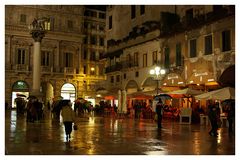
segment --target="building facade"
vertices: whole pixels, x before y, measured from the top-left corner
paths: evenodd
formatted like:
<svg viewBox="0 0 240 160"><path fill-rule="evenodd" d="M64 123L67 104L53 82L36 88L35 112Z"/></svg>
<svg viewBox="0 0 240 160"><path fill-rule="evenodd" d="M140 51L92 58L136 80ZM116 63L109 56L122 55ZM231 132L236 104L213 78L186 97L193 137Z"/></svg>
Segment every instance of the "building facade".
<svg viewBox="0 0 240 160"><path fill-rule="evenodd" d="M95 99L96 82L105 80L105 77L103 73L105 64L100 59L101 54L105 52L106 48L104 28L105 28L105 12L97 10L89 9L84 6L72 5L34 5L6 5L5 8L5 98L7 103L14 107L14 99L18 93L29 97L32 87L33 67L33 40L30 34L29 25L36 18L47 17L49 20L48 28L50 29L45 35L41 42L41 71L40 69L41 75L40 79L41 83L41 90L44 102L48 102L54 98L61 96L68 99L74 100L78 97Z"/></svg>
<svg viewBox="0 0 240 160"><path fill-rule="evenodd" d="M147 91L156 94L156 86L160 86L161 90L166 91L174 90L186 87L190 87L205 90L211 90L220 87L219 78L226 69L235 65L235 6L213 5L187 5L183 6L179 5L165 6L126 6L108 6L106 19L107 51L106 57L107 61L107 66L106 71L108 84L106 90L112 91L117 90L124 90L130 95L134 93ZM155 66L159 66L165 69L166 73L157 83L149 73L150 69L154 68Z"/></svg>

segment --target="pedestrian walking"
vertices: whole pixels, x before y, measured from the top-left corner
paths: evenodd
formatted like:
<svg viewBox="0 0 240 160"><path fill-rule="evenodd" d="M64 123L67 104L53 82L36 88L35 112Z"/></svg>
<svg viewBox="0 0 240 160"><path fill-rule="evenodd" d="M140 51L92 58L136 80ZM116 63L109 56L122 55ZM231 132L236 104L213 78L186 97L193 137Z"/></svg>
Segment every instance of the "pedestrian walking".
<svg viewBox="0 0 240 160"><path fill-rule="evenodd" d="M233 101L228 105L227 112L227 118L229 126L229 129L228 130L230 134L233 130L233 126L235 118L235 102Z"/></svg>
<svg viewBox="0 0 240 160"><path fill-rule="evenodd" d="M161 99L159 97L159 100L157 104L156 103L156 107L157 119L158 129L162 128L162 122L163 108L163 104Z"/></svg>
<svg viewBox="0 0 240 160"><path fill-rule="evenodd" d="M61 111L61 115L63 120L64 126L65 128L66 140L69 141L71 137L72 127L73 129L73 123L75 119L75 114L72 108L71 107L72 105L70 100L63 100L63 106Z"/></svg>
<svg viewBox="0 0 240 160"><path fill-rule="evenodd" d="M212 101L209 101L208 110L208 115L211 125L211 130L209 132L210 135L213 136L217 137L218 133L217 135L218 123L219 112L216 104L215 106Z"/></svg>

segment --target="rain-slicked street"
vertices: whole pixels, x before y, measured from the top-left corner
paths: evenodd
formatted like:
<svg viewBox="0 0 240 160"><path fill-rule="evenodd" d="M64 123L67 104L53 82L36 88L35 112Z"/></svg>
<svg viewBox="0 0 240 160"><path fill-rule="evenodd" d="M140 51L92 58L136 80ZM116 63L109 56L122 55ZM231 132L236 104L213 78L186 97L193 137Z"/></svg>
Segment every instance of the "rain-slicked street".
<svg viewBox="0 0 240 160"><path fill-rule="evenodd" d="M229 134L226 127L220 129L218 138L209 136L208 131L210 126L205 126L197 124L187 125L180 124L175 121L171 121L163 120L163 128L160 132L156 127L156 123L149 120L137 120L128 118L124 119L111 117L96 117L86 116L77 119L78 123L78 130L72 132L71 142L66 142L64 132L64 125L60 122L52 121L49 115L41 122L27 123L25 117L20 117L16 116L16 111L7 111L5 115L5 151L6 155L235 155L235 134Z"/></svg>

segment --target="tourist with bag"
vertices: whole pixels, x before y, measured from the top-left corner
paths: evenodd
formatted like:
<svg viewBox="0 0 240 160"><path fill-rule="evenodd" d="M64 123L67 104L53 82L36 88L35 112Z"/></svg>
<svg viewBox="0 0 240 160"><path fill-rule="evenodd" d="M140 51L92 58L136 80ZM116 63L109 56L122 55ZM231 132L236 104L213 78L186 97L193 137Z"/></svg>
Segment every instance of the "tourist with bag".
<svg viewBox="0 0 240 160"><path fill-rule="evenodd" d="M62 100L62 104L63 106L61 111L61 115L63 120L64 126L65 128L66 140L69 141L71 137L72 127L73 129L73 124L75 120L75 114L72 108L71 109L72 104L70 100ZM74 125L76 125L75 123Z"/></svg>

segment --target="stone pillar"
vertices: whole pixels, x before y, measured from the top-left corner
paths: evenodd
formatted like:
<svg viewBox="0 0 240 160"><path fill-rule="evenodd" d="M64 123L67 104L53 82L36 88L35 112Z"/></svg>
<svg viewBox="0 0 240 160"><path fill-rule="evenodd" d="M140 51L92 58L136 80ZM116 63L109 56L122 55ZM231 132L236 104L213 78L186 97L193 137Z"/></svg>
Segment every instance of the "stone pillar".
<svg viewBox="0 0 240 160"><path fill-rule="evenodd" d="M35 95L39 95L40 93L40 83L41 74L41 70L40 66L41 68L40 60L41 62L41 57L40 42L35 41L34 44L33 61L33 80L32 93Z"/></svg>
<svg viewBox="0 0 240 160"><path fill-rule="evenodd" d="M11 43L12 39L11 41L12 37L10 34L7 39L7 49L6 47L7 52L6 55L7 53L6 58L6 68L9 69L11 65L11 61L10 57L12 56L11 53L12 55L11 50Z"/></svg>
<svg viewBox="0 0 240 160"><path fill-rule="evenodd" d="M127 113L127 94L126 90L123 90L122 93L122 111L123 113Z"/></svg>
<svg viewBox="0 0 240 160"><path fill-rule="evenodd" d="M98 63L95 67L95 75L98 76L99 76L99 65Z"/></svg>
<svg viewBox="0 0 240 160"><path fill-rule="evenodd" d="M39 21L35 19L35 20L32 22L30 30L31 29L30 35L31 33L33 40L34 38L33 59L33 81L32 90L30 94L35 96L39 98L42 98L42 94L40 90L40 86L41 82L40 80L41 76L41 63L40 65L41 59L41 42L43 38L45 35L45 31L42 25L44 25Z"/></svg>
<svg viewBox="0 0 240 160"><path fill-rule="evenodd" d="M122 112L122 95L121 90L118 90L118 106L117 106L119 111L120 111L121 114Z"/></svg>
<svg viewBox="0 0 240 160"><path fill-rule="evenodd" d="M55 55L54 60L55 65L54 66L57 72L60 72L59 58L60 56L60 45L61 41L57 41L56 51Z"/></svg>

